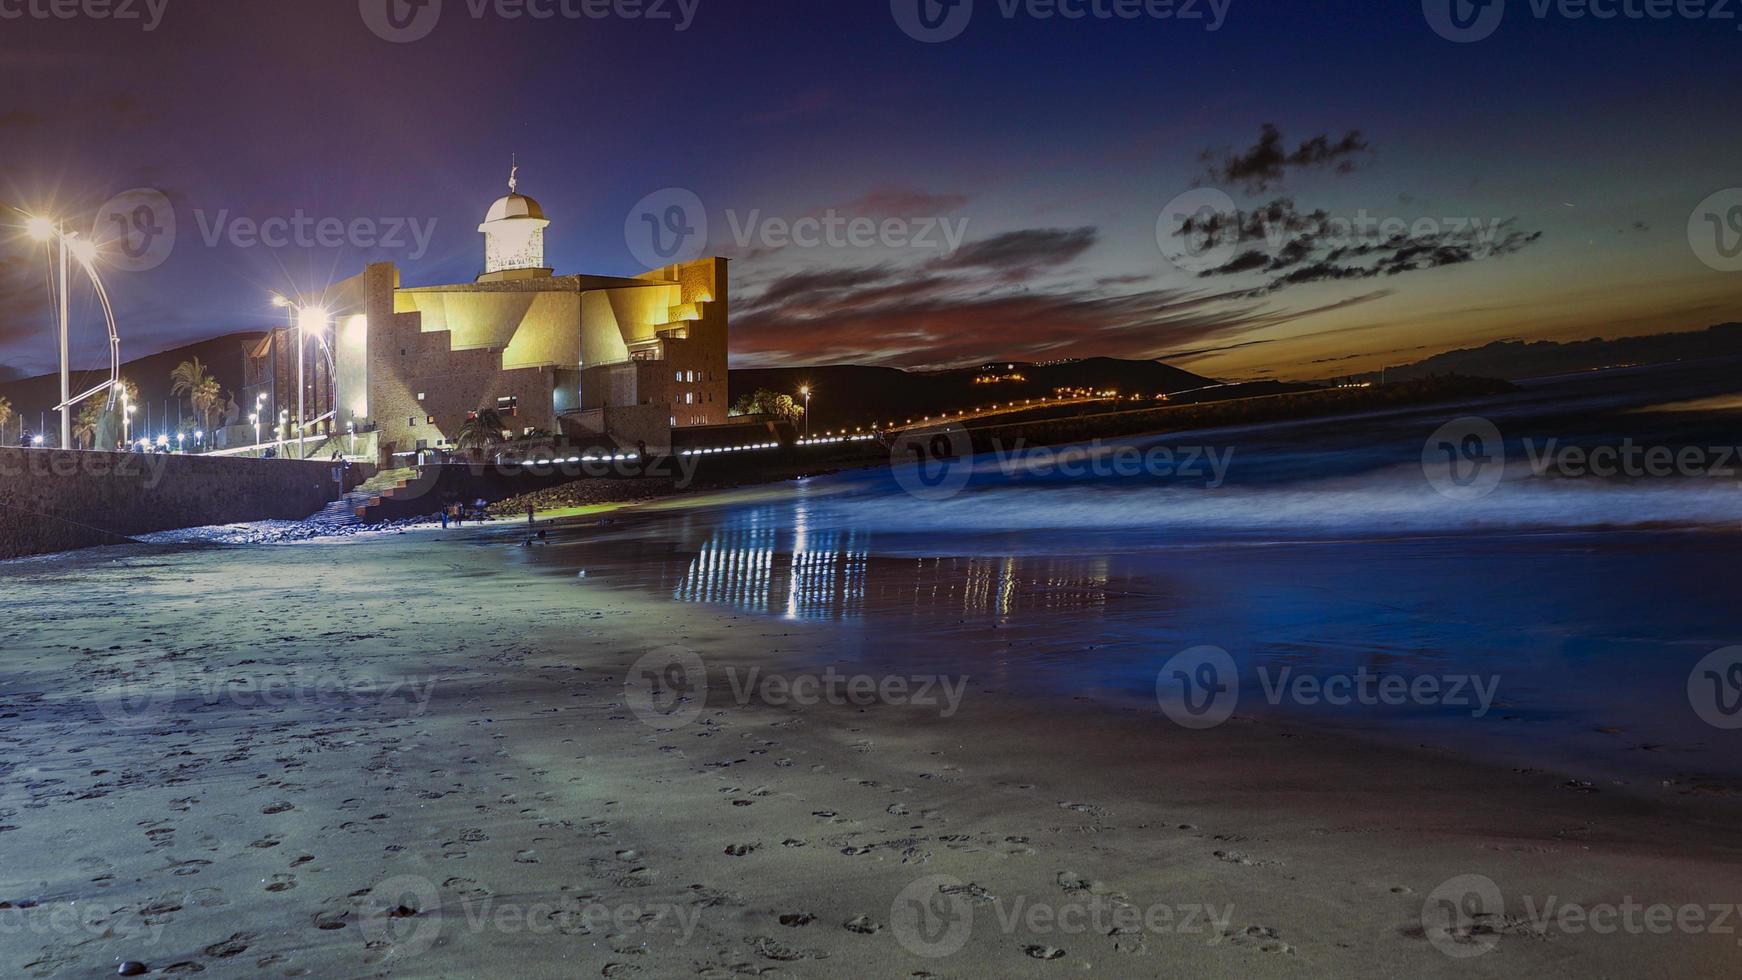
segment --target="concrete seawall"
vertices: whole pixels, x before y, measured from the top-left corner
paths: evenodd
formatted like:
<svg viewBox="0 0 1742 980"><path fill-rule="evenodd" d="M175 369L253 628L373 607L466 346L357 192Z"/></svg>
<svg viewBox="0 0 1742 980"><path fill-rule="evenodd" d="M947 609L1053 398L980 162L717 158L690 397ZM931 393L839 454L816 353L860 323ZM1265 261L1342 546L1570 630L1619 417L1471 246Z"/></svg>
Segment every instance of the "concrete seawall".
<svg viewBox="0 0 1742 980"><path fill-rule="evenodd" d="M309 516L373 473L373 467L351 466L342 484L334 477L334 464L327 461L266 460L166 454L133 454L0 448L0 560L121 542L128 536L178 528L269 519L298 520Z"/></svg>

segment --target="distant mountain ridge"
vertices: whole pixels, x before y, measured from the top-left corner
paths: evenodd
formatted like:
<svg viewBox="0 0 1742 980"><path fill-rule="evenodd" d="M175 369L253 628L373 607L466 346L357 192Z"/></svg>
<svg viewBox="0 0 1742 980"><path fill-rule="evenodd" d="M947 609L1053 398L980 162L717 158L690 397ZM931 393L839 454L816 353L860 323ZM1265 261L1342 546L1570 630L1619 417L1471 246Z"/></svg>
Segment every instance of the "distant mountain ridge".
<svg viewBox="0 0 1742 980"><path fill-rule="evenodd" d="M1411 364L1386 368L1382 375L1392 381L1435 375L1458 374L1513 380L1614 367L1742 355L1742 323L1729 322L1697 331L1566 342L1550 341L1497 341L1481 347L1448 351ZM1381 371L1333 379L1380 380Z"/></svg>
<svg viewBox="0 0 1742 980"><path fill-rule="evenodd" d="M1082 388L1151 395L1177 392L1214 385L1218 382L1155 360L1126 360L1104 357L1044 363L999 361L971 368L919 371L852 365L735 369L729 375L730 398L734 401L761 388L797 397L798 388L808 384L814 390L812 427L857 426L912 415L959 411L990 404L1052 395L1056 388ZM976 378L1022 376L993 383L976 383Z"/></svg>

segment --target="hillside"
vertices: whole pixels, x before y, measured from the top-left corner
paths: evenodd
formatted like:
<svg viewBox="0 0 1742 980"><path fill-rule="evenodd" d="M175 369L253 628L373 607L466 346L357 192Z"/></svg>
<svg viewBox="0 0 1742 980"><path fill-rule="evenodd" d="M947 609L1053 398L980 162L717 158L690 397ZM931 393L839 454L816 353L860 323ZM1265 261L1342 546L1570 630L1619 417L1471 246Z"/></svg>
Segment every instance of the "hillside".
<svg viewBox="0 0 1742 980"><path fill-rule="evenodd" d="M794 395L806 383L814 389L812 426L822 428L863 425L892 418L964 410L991 403L1050 396L1059 388L1113 389L1126 394L1162 394L1211 386L1218 383L1160 362L1095 358L1045 364L999 362L975 368L934 371L904 371L896 368L841 365L799 368L734 369L730 373L730 397L734 401L761 388ZM986 376L1007 379L992 383L975 383Z"/></svg>
<svg viewBox="0 0 1742 980"><path fill-rule="evenodd" d="M1545 341L1498 341L1479 347L1445 352L1415 363L1387 368L1384 376L1392 381L1436 375L1459 374L1514 380L1616 367L1742 355L1742 323L1725 323L1697 331L1567 342ZM1356 380L1379 380L1379 372L1354 376Z"/></svg>
<svg viewBox="0 0 1742 980"><path fill-rule="evenodd" d="M170 372L183 361L198 356L227 392L238 392L244 383L244 350L264 337L264 332L241 332L191 344L124 362L122 374L138 387L141 404L151 406L152 413L160 415L172 404ZM52 410L59 401L59 379L57 373L0 383L0 396L9 399L27 428L37 431L44 412L48 414L47 424L51 431L59 429ZM103 381L108 376L105 370L73 371L71 380L75 394ZM7 426L7 440L15 440L17 420Z"/></svg>

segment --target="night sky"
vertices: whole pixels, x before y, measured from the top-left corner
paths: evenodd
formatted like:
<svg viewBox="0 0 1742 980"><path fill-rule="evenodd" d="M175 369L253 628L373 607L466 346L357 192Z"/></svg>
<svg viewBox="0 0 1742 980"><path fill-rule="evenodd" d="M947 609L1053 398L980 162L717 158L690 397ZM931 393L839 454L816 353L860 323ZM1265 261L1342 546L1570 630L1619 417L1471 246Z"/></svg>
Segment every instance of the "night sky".
<svg viewBox="0 0 1742 980"><path fill-rule="evenodd" d="M127 357L279 321L267 298L274 289L311 297L372 261L397 261L407 285L471 281L483 263L478 223L519 155L521 187L548 212L547 257L559 273L635 274L645 267L630 243L640 201L668 187L692 191L706 213L709 252L733 257L733 365L851 362L912 366L1087 356L1160 357L1216 377L1329 377L1504 338L1577 338L1688 329L1742 317L1742 278L1703 263L1690 241L1690 218L1708 196L1742 184L1737 84L1742 78L1742 3L1721 19L1574 19L1512 0L1493 36L1468 44L1441 38L1419 2L1315 3L1234 0L1216 31L1202 19L1040 18L981 0L958 38L921 44L897 20L912 0L694 0L693 22L670 0L670 20L503 17L520 6L447 0L426 38L393 44L370 29L390 0L168 0L154 29L144 0L123 0L141 20L34 17L26 0L0 0L0 200L89 229L105 201L130 188L157 188L173 203L177 233L165 262L150 271L108 270ZM48 372L56 362L40 247L8 231L0 239L0 376ZM1158 219L1172 200L1195 188L1218 188L1274 232L1181 268L1158 245ZM404 228L394 244L238 245L232 224L298 215ZM922 241L782 247L766 220L875 218ZM1335 220L1363 215L1409 223L1405 239L1342 234ZM79 362L103 360L102 328L80 297ZM964 234L951 252L943 228Z"/></svg>

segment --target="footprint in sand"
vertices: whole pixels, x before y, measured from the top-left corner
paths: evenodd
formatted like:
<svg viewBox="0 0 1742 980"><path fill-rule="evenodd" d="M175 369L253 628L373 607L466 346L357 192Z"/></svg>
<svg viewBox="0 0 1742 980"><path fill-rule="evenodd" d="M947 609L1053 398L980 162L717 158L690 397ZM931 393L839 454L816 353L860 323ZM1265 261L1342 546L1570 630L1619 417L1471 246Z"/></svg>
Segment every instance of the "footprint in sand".
<svg viewBox="0 0 1742 980"><path fill-rule="evenodd" d="M740 857L748 855L757 849L759 845L753 844L734 844L728 846L724 849L724 853L731 856Z"/></svg>
<svg viewBox="0 0 1742 980"><path fill-rule="evenodd" d="M1270 927L1255 925L1241 930L1224 932L1219 938L1218 942L1236 946L1256 948L1263 952L1293 955L1296 951L1295 947L1281 940L1278 930Z"/></svg>
<svg viewBox="0 0 1742 980"><path fill-rule="evenodd" d="M815 920L815 915L805 912L794 912L779 915L778 920L781 925L794 928L808 925Z"/></svg>
<svg viewBox="0 0 1742 980"><path fill-rule="evenodd" d="M274 893L287 891L293 889L297 886L297 879L293 874L274 874L263 880L265 890Z"/></svg>
<svg viewBox="0 0 1742 980"><path fill-rule="evenodd" d="M1056 947L1040 945L1027 945L1021 948L1025 954L1032 958L1042 960L1051 960L1058 959L1066 955L1065 950Z"/></svg>
<svg viewBox="0 0 1742 980"><path fill-rule="evenodd" d="M882 926L867 915L861 914L845 922L842 927L851 932L864 935L870 935L881 931Z"/></svg>
<svg viewBox="0 0 1742 980"><path fill-rule="evenodd" d="M1061 802L1057 804L1060 809L1097 817L1105 816L1107 812L1105 808L1096 805L1074 802Z"/></svg>
<svg viewBox="0 0 1742 980"><path fill-rule="evenodd" d="M218 958L226 958L239 955L247 950L250 944L258 938L256 933L238 932L217 943L204 947L203 951L206 955Z"/></svg>

